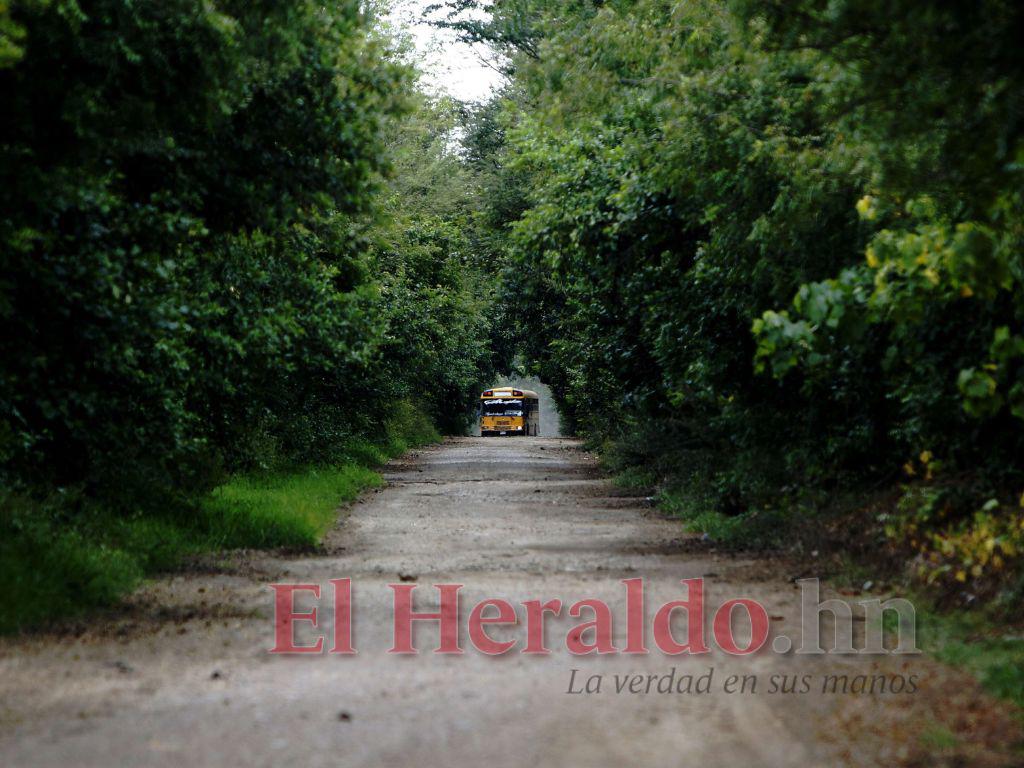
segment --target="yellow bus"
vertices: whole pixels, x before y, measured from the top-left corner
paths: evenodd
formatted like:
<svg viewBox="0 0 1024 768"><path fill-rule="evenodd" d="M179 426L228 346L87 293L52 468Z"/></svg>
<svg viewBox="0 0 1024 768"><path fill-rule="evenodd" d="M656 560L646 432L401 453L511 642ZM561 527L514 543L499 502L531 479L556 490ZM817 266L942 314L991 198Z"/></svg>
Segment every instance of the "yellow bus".
<svg viewBox="0 0 1024 768"><path fill-rule="evenodd" d="M510 435L535 436L539 434L540 421L539 412L539 398L537 392L508 387L485 390L480 397L480 428L482 436Z"/></svg>

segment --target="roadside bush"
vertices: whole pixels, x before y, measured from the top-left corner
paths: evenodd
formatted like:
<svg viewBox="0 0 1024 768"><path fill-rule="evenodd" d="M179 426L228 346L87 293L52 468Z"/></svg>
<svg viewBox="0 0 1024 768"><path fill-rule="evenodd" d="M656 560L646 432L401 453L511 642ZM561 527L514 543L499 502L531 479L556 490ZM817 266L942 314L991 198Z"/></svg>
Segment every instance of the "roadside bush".
<svg viewBox="0 0 1024 768"><path fill-rule="evenodd" d="M375 440L357 436L337 445L329 463L236 474L220 483L211 493L160 513L142 509L134 514L112 511L93 498L66 493L45 501L8 493L0 497L0 577L6 587L0 595L0 634L61 623L96 609L113 605L146 577L179 567L183 559L213 550L283 547L307 551L318 546L326 532L338 521L338 508L356 498L361 491L383 484L377 468L403 451L441 439L429 420L412 403L399 403L387 420L388 429Z"/></svg>
<svg viewBox="0 0 1024 768"><path fill-rule="evenodd" d="M442 428L457 430L492 366L484 315L493 283L474 259L467 229L475 204L464 161L450 149L457 111L414 94L412 68L400 62L395 43L357 3L219 3L98 0L86 4L16 0L3 8L0 96L5 114L0 126L0 249L4 263L0 286L0 482L33 495L73 487L130 515L141 506L164 510L211 489L232 472L328 461L356 436L378 437L393 402L414 396Z"/></svg>
<svg viewBox="0 0 1024 768"><path fill-rule="evenodd" d="M914 572L924 583L939 590L946 600L969 606L975 603L992 603L1013 614L1020 614L1024 567L1024 510L1018 500L1004 502L992 497L979 506L976 492L955 482L945 484L918 482L906 486L895 510L883 516L885 532L896 549L907 553Z"/></svg>
<svg viewBox="0 0 1024 768"><path fill-rule="evenodd" d="M127 509L151 498L159 508L169 493L201 491L218 481L206 468L219 465L228 470L276 460L301 460L305 441L289 440L288 427L311 401L355 412L363 405L344 396L346 384L366 374L381 333L362 230L373 205L376 180L385 167L384 123L399 110L409 80L355 4L194 3L99 0L87 4L16 1L5 12L19 42L0 70L0 98L5 106L0 132L2 279L0 286L2 337L0 467L5 485L43 493L53 486L75 486Z"/></svg>
<svg viewBox="0 0 1024 768"><path fill-rule="evenodd" d="M929 452L948 478L968 476L954 514L929 522L927 568L947 594L963 592L962 571L980 600L1019 578L1021 565L999 553L1017 516L1010 500L1024 490L1024 378L1024 264L1021 259L1024 57L1016 41L1022 9L1004 0L953 3L709 2L678 4L629 0L552 9L540 3L494 4L487 22L463 22L465 34L503 40L513 82L500 98L480 111L478 126L500 125L485 153L519 198L492 206L488 220L507 257L505 303L532 307L515 326L521 351L558 397L567 427L615 447L612 464L648 466L675 495L671 504L722 538L779 541L782 523L807 524L835 498L899 485L906 458Z"/></svg>
<svg viewBox="0 0 1024 768"><path fill-rule="evenodd" d="M79 554L38 583L46 591L83 605L106 603L145 573L161 570L195 547L311 545L336 504L375 477L368 469L315 470L309 467L372 466L405 447L437 436L432 424L458 432L493 366L485 314L495 287L467 232L476 207L465 161L451 149L458 110L414 93L414 72L369 6L357 3L161 0L13 0L0 11L0 488L26 507L5 525L17 542L5 563L13 573L49 565L45 542ZM304 482L275 486L264 478L304 475Z"/></svg>

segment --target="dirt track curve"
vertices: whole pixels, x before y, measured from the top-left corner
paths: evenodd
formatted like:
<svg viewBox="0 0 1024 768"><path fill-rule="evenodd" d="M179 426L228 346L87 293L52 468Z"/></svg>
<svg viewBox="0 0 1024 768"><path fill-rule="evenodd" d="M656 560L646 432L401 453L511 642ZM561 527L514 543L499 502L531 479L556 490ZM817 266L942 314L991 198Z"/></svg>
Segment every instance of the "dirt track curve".
<svg viewBox="0 0 1024 768"><path fill-rule="evenodd" d="M614 636L621 646L624 636L622 579L644 577L649 607L684 596L679 580L703 575L711 608L732 597L754 597L768 607L774 633L797 627L800 608L790 566L718 554L637 498L624 495L596 472L592 459L570 440L460 438L409 455L386 469L387 486L344 511L321 552L313 555L241 553L152 584L133 597L128 607L63 633L0 642L0 762L1 766L481 766L746 766L887 765L914 758L921 730L950 706L992 717L973 685L922 657L808 657L767 653L738 658L716 650L706 656L624 655L573 657L562 646L566 631L581 620L565 617L549 622L549 656L485 656L472 649L463 629L464 656L431 654L438 634L430 626L417 629L418 657L390 656L392 596L388 583L416 582L418 610L435 605L434 583L462 583L464 607L486 596L522 600L602 598L617 608ZM272 656L271 582L317 582L353 578L357 656ZM827 672L917 674L921 691L914 695L771 694L770 675L818 675ZM712 693L615 693L615 674L669 674L674 666L676 676L713 674ZM755 694L724 694L721 686L731 674L757 674L759 687ZM601 674L602 693L575 695L566 693L574 667L579 681ZM525 638L522 627L491 629L493 637ZM320 619L332 619L324 600Z"/></svg>

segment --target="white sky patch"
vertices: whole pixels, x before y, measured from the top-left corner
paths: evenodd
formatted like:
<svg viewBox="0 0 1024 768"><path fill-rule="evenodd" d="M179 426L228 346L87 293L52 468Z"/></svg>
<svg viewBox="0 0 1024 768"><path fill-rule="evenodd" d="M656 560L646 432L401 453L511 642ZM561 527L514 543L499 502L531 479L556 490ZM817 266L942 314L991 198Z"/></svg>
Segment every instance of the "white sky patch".
<svg viewBox="0 0 1024 768"><path fill-rule="evenodd" d="M437 92L444 92L461 101L483 102L502 83L502 76L491 66L486 65L486 61L494 62L494 53L482 45L472 46L457 41L453 31L433 28L422 21L423 10L430 5L437 4L442 0L394 0L393 9L388 17L391 23L405 30L410 36L415 46L420 67L424 74L422 82L426 89Z"/></svg>

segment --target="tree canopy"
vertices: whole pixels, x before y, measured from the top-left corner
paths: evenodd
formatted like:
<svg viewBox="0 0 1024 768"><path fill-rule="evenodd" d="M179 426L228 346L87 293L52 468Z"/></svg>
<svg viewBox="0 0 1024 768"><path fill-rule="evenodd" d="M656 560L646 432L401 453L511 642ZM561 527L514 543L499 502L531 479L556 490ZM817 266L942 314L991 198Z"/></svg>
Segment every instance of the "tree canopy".
<svg viewBox="0 0 1024 768"><path fill-rule="evenodd" d="M554 385L568 420L595 439L611 439L628 460L655 466L692 508L717 510L743 530L783 535L780 515L823 507L841 491L907 483L902 510L886 523L891 542L910 548L927 576L975 593L1003 586L1002 568L1020 552L1019 508L1024 450L1024 310L1022 244L1021 8L1013 2L907 3L623 0L599 3L492 3L489 28L464 27L471 37L511 28L531 30L532 50L509 50L510 85L490 106L503 133L492 152L514 206L493 206L495 227L507 235L506 297L509 305L531 307L520 319L520 346L539 374Z"/></svg>
<svg viewBox="0 0 1024 768"><path fill-rule="evenodd" d="M491 370L476 274L462 225L471 210L457 186L462 169L446 144L452 114L414 94L412 69L397 54L395 41L355 3L47 1L18 0L4 7L0 78L2 167L0 315L3 319L0 448L5 484L21 489L82 488L131 507L147 496L207 488L221 470L326 460L343 437L373 429L396 400L412 396L434 417L458 425L471 401L469 393Z"/></svg>

